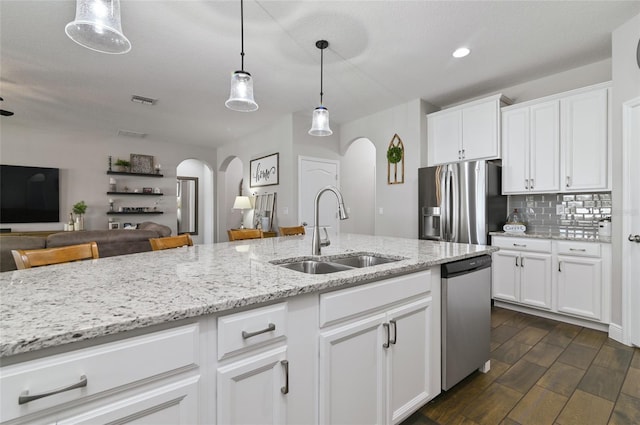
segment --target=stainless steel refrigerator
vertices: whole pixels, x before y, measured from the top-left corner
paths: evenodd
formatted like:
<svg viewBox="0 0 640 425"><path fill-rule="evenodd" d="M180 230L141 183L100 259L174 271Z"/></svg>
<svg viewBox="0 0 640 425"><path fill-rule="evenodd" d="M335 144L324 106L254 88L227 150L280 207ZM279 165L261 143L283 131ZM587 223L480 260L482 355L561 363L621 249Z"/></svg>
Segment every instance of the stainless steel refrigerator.
<svg viewBox="0 0 640 425"><path fill-rule="evenodd" d="M493 162L483 161L468 161L419 169L419 238L433 240L488 245L488 232L501 230L507 213L507 197L501 194L501 167Z"/></svg>

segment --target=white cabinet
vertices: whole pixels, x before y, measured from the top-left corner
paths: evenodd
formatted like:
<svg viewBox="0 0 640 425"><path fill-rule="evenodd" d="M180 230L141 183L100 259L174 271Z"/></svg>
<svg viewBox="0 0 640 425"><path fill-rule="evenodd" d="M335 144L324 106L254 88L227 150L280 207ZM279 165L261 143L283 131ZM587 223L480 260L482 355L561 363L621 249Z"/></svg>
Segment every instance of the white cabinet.
<svg viewBox="0 0 640 425"><path fill-rule="evenodd" d="M563 157L562 161L563 191L570 192L593 190L610 190L608 165L609 161L608 88L600 88L561 98L561 126L562 132L561 141Z"/></svg>
<svg viewBox="0 0 640 425"><path fill-rule="evenodd" d="M428 165L434 165L468 160L500 158L500 107L510 101L506 98L499 94L427 115L428 137Z"/></svg>
<svg viewBox="0 0 640 425"><path fill-rule="evenodd" d="M557 311L596 320L602 320L603 302L603 270L599 244L592 244L562 241L558 243L557 270Z"/></svg>
<svg viewBox="0 0 640 425"><path fill-rule="evenodd" d="M558 318L566 316L604 323L609 323L610 316L611 245L604 243L493 236L492 244L500 247L500 251L493 253L493 284L492 295L495 300L559 314Z"/></svg>
<svg viewBox="0 0 640 425"><path fill-rule="evenodd" d="M494 298L546 309L551 309L552 279L552 268L551 245L549 241L535 241L519 238L494 238L493 245L502 247L500 251L493 253L492 284L492 294Z"/></svg>
<svg viewBox="0 0 640 425"><path fill-rule="evenodd" d="M439 327L439 316L436 321L430 292L431 274L427 272L388 280L383 285L373 284L368 289L358 288L339 291L321 299L321 311L325 311L326 323L336 323L320 332L320 384L319 423L343 424L350 423L383 424L397 424L439 393L440 383L439 356L440 346L433 343L437 339L435 327ZM351 312L360 311L360 315L344 314L343 306L350 303L353 307ZM399 298L399 294L404 294L405 299Z"/></svg>
<svg viewBox="0 0 640 425"><path fill-rule="evenodd" d="M502 172L502 189L504 194L556 192L560 190L560 141L559 118L559 100L555 100L531 106L503 108L502 117L503 165Z"/></svg>
<svg viewBox="0 0 640 425"><path fill-rule="evenodd" d="M287 424L287 405L289 389L289 360L287 356L287 302L218 317L218 358L222 359L217 366L217 420L219 424Z"/></svg>
<svg viewBox="0 0 640 425"><path fill-rule="evenodd" d="M152 421L158 423L189 424L198 422L199 413L197 398L200 379L199 368L199 326L194 324L143 336L135 337L7 366L3 367L0 372L1 403L0 422L14 420L18 423L34 424L55 421L66 424L77 423L103 423L107 422L130 423L137 421Z"/></svg>

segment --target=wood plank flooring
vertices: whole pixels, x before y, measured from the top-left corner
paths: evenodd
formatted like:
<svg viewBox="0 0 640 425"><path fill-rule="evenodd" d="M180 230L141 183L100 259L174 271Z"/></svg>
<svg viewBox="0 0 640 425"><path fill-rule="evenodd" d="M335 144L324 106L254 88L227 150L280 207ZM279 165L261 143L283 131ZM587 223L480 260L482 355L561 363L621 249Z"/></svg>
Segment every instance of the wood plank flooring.
<svg viewBox="0 0 640 425"><path fill-rule="evenodd" d="M606 333L495 307L492 311L491 370L486 374L476 372L447 392L441 394L400 425L608 425L627 425L640 424L640 349L625 346L609 339Z"/></svg>

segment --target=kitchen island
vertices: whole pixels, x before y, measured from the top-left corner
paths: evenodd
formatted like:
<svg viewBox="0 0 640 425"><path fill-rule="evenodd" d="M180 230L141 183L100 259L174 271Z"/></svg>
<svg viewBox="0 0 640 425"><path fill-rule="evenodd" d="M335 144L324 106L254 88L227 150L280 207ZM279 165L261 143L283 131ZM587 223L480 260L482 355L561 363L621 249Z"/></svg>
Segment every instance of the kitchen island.
<svg viewBox="0 0 640 425"><path fill-rule="evenodd" d="M426 392L420 396L426 401L437 395L439 352L439 268L439 264L489 253L498 248L395 238L344 234L323 250L323 258L362 252L383 255L400 261L326 274L306 274L271 263L278 261L310 258L311 237L290 237L225 243L136 254L0 274L0 347L3 420L36 423L62 418L71 423L90 423L163 414L175 415L175 423L232 423L248 411L276 423L326 423L329 417L343 414L327 384L350 369L349 363L340 364L330 351L338 342L349 340L345 331L354 331L356 348L377 340L397 350L396 360L409 361L417 346L402 352L400 341L407 341L412 327L422 333ZM27 391L39 375L63 375L46 368L67 369L90 382L83 387L12 407L12 391ZM261 409L248 409L239 396L243 385L252 388L277 385L275 397ZM381 423L395 423L411 413L405 405L393 413L384 407L389 395L378 389L373 392L380 408L370 408ZM370 359L381 373L373 375L374 381L384 376L393 363L392 349L378 352ZM98 384L81 358L99 365L110 382ZM51 379L41 386L59 387L58 379ZM393 389L390 378L379 384ZM369 334L374 340L356 340ZM322 361L331 358L333 369ZM408 317L406 329L399 326Z"/></svg>

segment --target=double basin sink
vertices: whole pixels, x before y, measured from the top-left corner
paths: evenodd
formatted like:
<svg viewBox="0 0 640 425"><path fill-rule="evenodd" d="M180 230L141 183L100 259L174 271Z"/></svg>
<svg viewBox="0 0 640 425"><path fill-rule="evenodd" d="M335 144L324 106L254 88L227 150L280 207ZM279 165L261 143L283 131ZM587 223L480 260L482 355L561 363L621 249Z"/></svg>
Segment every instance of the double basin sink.
<svg viewBox="0 0 640 425"><path fill-rule="evenodd" d="M396 258L375 254L354 253L349 255L334 257L305 259L292 261L283 260L271 263L285 268L309 274L324 274L367 267L399 261L405 258Z"/></svg>

